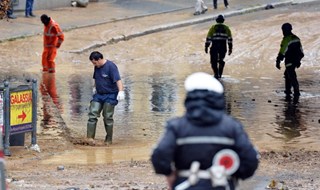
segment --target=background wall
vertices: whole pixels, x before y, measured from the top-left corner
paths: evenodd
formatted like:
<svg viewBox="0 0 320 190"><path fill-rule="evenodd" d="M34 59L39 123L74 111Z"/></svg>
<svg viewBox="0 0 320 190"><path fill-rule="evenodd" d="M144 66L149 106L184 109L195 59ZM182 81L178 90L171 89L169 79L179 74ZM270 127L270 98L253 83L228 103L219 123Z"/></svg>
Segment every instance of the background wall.
<svg viewBox="0 0 320 190"><path fill-rule="evenodd" d="M70 6L71 2L71 0L34 0L34 4L33 9L35 10L44 9L48 9L61 7ZM17 11L22 11L25 9L26 1L27 0L13 0L14 2L14 10Z"/></svg>
<svg viewBox="0 0 320 190"><path fill-rule="evenodd" d="M51 9L61 7L71 6L71 0L34 0L34 4L33 9L36 10L47 9ZM14 3L14 10L17 11L24 11L25 9L26 0L12 0ZM113 1L111 0L89 0L89 2L98 2L109 1Z"/></svg>

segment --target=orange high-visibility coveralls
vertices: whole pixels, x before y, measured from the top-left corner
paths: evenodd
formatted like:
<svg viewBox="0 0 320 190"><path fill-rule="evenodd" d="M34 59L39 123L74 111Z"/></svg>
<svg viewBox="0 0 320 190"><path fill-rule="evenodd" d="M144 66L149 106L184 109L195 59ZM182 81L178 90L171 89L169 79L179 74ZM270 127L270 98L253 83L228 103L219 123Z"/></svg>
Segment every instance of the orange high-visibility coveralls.
<svg viewBox="0 0 320 190"><path fill-rule="evenodd" d="M49 71L47 72L54 73L55 71L55 64L54 60L56 56L57 52L57 48L59 48L64 40L64 35L58 24L52 19L51 19L48 25L44 27L44 32L43 36L44 48L42 56L42 64L43 70L44 72Z"/></svg>

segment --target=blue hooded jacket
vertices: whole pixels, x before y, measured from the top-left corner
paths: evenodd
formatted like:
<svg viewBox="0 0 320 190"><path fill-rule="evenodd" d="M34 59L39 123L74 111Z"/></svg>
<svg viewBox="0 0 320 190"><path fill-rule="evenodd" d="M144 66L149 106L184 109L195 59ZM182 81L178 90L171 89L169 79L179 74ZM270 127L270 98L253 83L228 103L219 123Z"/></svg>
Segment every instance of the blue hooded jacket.
<svg viewBox="0 0 320 190"><path fill-rule="evenodd" d="M151 159L153 165L156 173L165 175L169 175L175 170L189 170L192 162L196 161L200 162L200 170L206 170L212 166L213 159L216 153L223 149L232 149L238 154L240 161L240 165L238 169L232 176L229 182L231 190L235 188L238 179L245 179L251 177L254 173L258 166L258 153L253 146L250 141L240 122L225 113L224 107L225 103L223 93L218 93L206 90L195 90L188 93L185 101L186 113L181 117L172 119L167 122L166 130L158 145L154 150ZM213 188L209 179L202 179L195 185L187 189L190 190L203 189L210 190L217 190L222 188ZM210 139L210 142L180 143L191 137ZM174 185L175 187L187 179L184 177L178 177Z"/></svg>

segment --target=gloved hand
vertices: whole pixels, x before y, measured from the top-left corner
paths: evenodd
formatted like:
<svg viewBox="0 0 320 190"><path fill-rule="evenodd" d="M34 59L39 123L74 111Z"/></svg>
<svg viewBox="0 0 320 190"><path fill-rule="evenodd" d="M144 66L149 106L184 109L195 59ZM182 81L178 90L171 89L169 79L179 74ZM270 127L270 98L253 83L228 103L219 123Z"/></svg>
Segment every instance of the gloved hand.
<svg viewBox="0 0 320 190"><path fill-rule="evenodd" d="M232 53L232 49L229 49L228 55L231 55Z"/></svg>
<svg viewBox="0 0 320 190"><path fill-rule="evenodd" d="M205 52L207 55L208 51L208 47L205 47Z"/></svg>
<svg viewBox="0 0 320 190"><path fill-rule="evenodd" d="M118 93L117 100L124 100L125 99L125 95L124 91L119 91Z"/></svg>
<svg viewBox="0 0 320 190"><path fill-rule="evenodd" d="M276 63L276 69L277 67L280 71L281 68L280 65L280 61L277 60Z"/></svg>
<svg viewBox="0 0 320 190"><path fill-rule="evenodd" d="M279 53L276 59L276 68L278 68L280 70L281 69L280 64L283 59L284 59L284 55L280 53Z"/></svg>
<svg viewBox="0 0 320 190"><path fill-rule="evenodd" d="M93 95L97 93L96 88L97 87L93 87L92 92Z"/></svg>

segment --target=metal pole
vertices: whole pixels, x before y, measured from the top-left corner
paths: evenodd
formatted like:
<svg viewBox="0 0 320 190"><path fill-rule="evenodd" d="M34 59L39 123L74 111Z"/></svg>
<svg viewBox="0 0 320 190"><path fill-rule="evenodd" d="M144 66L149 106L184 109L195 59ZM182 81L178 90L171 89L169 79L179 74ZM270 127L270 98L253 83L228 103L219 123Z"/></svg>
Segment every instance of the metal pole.
<svg viewBox="0 0 320 190"><path fill-rule="evenodd" d="M0 181L1 179L0 183L1 182L0 186L0 190L6 190L6 181L5 170L4 161L0 161L0 179L1 177Z"/></svg>
<svg viewBox="0 0 320 190"><path fill-rule="evenodd" d="M5 168L4 161L3 146L3 142L1 141L3 141L1 137L0 140L0 190L6 190L6 183ZM0 132L1 136L2 137L2 128L0 128Z"/></svg>
<svg viewBox="0 0 320 190"><path fill-rule="evenodd" d="M38 80L34 79L32 81L32 126L33 130L32 131L32 135L31 144L33 145L37 144L37 140L36 136L37 130L37 96L38 94L37 81Z"/></svg>
<svg viewBox="0 0 320 190"><path fill-rule="evenodd" d="M10 143L9 141L11 128L10 123L10 95L9 82L5 80L4 85L4 120L5 131L4 148L4 154L7 156L11 156L11 153L9 149L10 145Z"/></svg>

